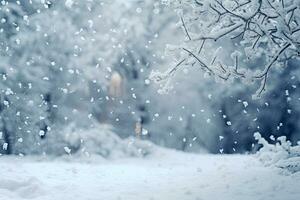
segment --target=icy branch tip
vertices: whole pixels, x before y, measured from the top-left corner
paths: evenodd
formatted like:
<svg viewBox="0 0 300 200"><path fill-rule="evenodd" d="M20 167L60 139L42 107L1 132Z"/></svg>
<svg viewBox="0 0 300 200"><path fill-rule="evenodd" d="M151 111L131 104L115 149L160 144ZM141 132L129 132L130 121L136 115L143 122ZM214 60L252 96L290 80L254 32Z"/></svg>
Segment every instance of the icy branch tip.
<svg viewBox="0 0 300 200"><path fill-rule="evenodd" d="M159 71L156 71L152 70L149 77L149 80L153 81L157 83L167 79L167 77L168 77L166 73L163 73Z"/></svg>

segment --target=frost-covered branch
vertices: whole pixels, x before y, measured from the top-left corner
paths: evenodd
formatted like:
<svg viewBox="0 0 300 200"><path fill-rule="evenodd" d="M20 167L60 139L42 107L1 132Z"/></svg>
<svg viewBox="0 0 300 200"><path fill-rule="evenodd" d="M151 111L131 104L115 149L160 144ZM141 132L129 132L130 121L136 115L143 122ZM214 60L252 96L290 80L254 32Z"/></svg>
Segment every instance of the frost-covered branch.
<svg viewBox="0 0 300 200"><path fill-rule="evenodd" d="M180 66L191 66L198 65L211 76L224 80L233 79L237 78L247 83L254 83L260 80L261 84L255 96L259 96L265 91L266 87L267 78L271 68L276 65L286 63L287 60L300 57L300 6L298 0L199 0L195 1L191 0L170 0L164 2L176 10L180 18L180 22L188 39L176 48L176 51L180 52L181 58ZM225 60L223 55L229 52L231 53L231 61ZM228 47L228 40L238 45L235 47ZM181 67L177 66L172 70L172 74ZM259 68L249 68L250 65L255 65ZM219 47L223 47L227 52L222 51ZM169 78L166 72L165 78ZM210 57L214 54L213 58Z"/></svg>

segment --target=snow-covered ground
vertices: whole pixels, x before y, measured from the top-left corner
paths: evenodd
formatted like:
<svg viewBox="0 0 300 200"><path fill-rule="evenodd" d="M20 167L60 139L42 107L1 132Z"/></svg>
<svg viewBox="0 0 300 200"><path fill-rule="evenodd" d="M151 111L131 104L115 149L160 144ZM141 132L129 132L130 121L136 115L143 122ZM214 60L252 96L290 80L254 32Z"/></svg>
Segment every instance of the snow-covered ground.
<svg viewBox="0 0 300 200"><path fill-rule="evenodd" d="M253 155L201 155L189 154L168 150L161 150L146 158L131 158L110 160L96 159L79 159L73 158L61 159L52 159L9 157L0 157L0 200L34 199L43 200L261 200L300 200L300 173L290 174L277 168L264 167Z"/></svg>

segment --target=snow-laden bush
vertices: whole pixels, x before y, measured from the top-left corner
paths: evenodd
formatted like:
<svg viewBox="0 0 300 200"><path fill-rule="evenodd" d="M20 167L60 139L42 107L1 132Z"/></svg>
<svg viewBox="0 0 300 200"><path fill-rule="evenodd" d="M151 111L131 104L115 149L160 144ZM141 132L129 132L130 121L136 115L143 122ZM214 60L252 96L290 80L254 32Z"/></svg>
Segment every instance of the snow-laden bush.
<svg viewBox="0 0 300 200"><path fill-rule="evenodd" d="M277 142L274 143L276 144L271 144L266 141L260 134L261 133L256 132L254 135L255 138L262 147L257 154L259 159L260 160L267 166L274 166L280 168L285 169L293 173L298 172L300 171L300 143L299 141L297 146L292 146L292 143L286 139L286 136L282 136L277 138L276 141L273 137L272 139Z"/></svg>
<svg viewBox="0 0 300 200"><path fill-rule="evenodd" d="M49 134L48 143L52 145L47 145L46 143L42 144L42 148L47 155L54 155L58 156L67 155L72 155L78 157L82 156L87 157L94 155L99 155L104 158L111 158L136 157L144 157L152 153L155 149L152 143L146 141L142 141L132 137L125 139L121 139L112 129L110 125L97 125L90 128L80 129L74 125L70 125L62 131L52 135Z"/></svg>

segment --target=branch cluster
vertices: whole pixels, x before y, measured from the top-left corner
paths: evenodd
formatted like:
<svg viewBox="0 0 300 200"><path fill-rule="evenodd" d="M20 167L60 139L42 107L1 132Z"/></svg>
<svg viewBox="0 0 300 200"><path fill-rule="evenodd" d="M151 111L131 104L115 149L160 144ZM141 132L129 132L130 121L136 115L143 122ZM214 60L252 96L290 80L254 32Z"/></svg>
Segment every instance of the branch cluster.
<svg viewBox="0 0 300 200"><path fill-rule="evenodd" d="M243 80L248 83L262 82L255 95L258 98L266 89L267 78L271 68L277 64L283 64L291 59L300 57L300 5L298 0L177 0L173 1L163 1L177 11L180 19L180 23L186 36L186 40L180 45L175 48L182 55L177 65L170 69L157 79L165 80L174 74L181 66L185 65L192 66L196 65L201 67L201 69L210 75L225 81L233 78L237 78ZM231 48L226 47L226 51L231 51L231 64L229 64L222 59L222 46L224 48L228 39L237 44L236 48ZM204 52L215 46L214 55L209 58ZM248 63L260 63L262 66L251 70Z"/></svg>

